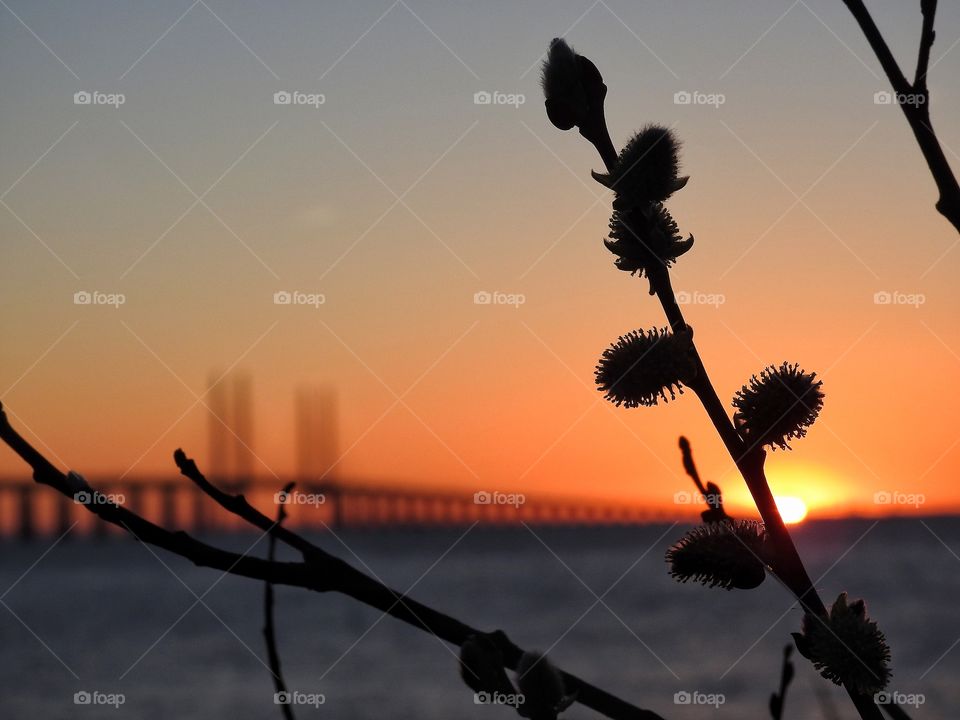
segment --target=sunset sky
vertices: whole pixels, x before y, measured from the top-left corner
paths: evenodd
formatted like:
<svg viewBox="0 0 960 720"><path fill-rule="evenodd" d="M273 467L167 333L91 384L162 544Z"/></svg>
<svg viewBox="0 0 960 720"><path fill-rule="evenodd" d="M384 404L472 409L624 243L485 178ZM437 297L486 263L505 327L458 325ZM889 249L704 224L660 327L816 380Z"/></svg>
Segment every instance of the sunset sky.
<svg viewBox="0 0 960 720"><path fill-rule="evenodd" d="M662 408L617 409L593 388L593 370L601 350L626 331L666 324L644 281L618 272L603 245L611 197L589 177L601 160L576 131L560 133L545 118L538 69L551 37L562 35L598 65L608 86L607 117L617 147L649 121L676 128L689 185L668 203L682 230L697 240L673 271L674 288L704 301L684 308L707 367L724 400L767 364L789 360L823 376L826 408L808 436L767 460L774 493L803 497L814 516L953 511L960 508L960 308L958 235L934 209L936 188L898 107L873 101L889 85L851 16L839 0L724 2L352 2L40 3L10 0L0 9L0 81L3 97L0 225L5 260L0 267L0 397L14 424L63 468L136 477L173 471L172 450L183 446L202 466L208 452L205 397L209 375L232 368L253 376L256 471L266 478L293 472L293 393L299 384L335 386L340 401L340 474L346 478L474 489L592 495L674 511L673 494L691 487L680 467L677 436L691 438L703 476L719 483L735 508L749 498L696 398L689 392ZM930 74L934 122L953 167L960 168L960 5L941 2ZM885 1L869 5L907 74L912 77L920 22L919 3ZM123 294L123 306L73 304L75 292ZM275 305L277 291L323 294L323 305ZM482 291L524 296L520 306L474 304ZM77 92L123 94L123 105L74 103ZM480 91L523 95L523 104L474 104ZM281 91L323 95L323 104L274 104ZM920 506L876 504L877 493L923 495ZM682 91L722 95L723 104L674 104ZM23 463L3 450L0 476L24 476ZM877 292L903 302L877 304Z"/></svg>

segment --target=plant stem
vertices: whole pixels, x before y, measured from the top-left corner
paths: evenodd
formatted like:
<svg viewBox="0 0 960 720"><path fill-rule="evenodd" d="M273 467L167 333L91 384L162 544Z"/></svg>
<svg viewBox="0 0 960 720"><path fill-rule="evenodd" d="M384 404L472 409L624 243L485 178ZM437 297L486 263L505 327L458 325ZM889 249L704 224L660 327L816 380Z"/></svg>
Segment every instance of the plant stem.
<svg viewBox="0 0 960 720"><path fill-rule="evenodd" d="M263 632L267 649L269 669L274 681L275 690L277 694L286 694L288 689L282 673L280 656L277 648L274 615L274 587L272 582L266 581L264 591L264 623ZM292 703L280 703L280 709L284 720L295 720ZM276 535L270 534L268 541L268 561L275 561ZM281 525L286 516L285 507L281 502L278 508L276 523L277 528ZM284 487L284 492L290 492L294 483L289 483Z"/></svg>
<svg viewBox="0 0 960 720"><path fill-rule="evenodd" d="M733 424L711 381L691 336L691 345L695 360L695 376L688 384L700 400L732 459L743 477L760 513L773 544L775 553L773 572L794 594L806 612L825 618L827 614L825 606L813 584L779 512L764 471L765 452L758 446L747 446ZM668 269L664 266L660 266L652 272L648 272L651 285L661 304L673 332L693 331L686 323L673 291ZM863 720L882 720L882 715L871 697L856 692L846 686L848 693Z"/></svg>
<svg viewBox="0 0 960 720"><path fill-rule="evenodd" d="M269 561L220 549L197 540L186 532L169 530L153 523L127 508L110 503L87 503L85 508L105 521L124 529L140 541L167 550L200 566L212 568L231 574L272 583L304 588L317 592L339 592L456 646L482 631L392 589L259 512L240 495L230 495L215 487L202 476L193 461L179 451L175 456L180 470L223 507L302 553L305 562ZM71 499L79 489L92 490L87 486L78 489L76 475L68 478L12 427L0 402L0 438L31 467L35 482L48 486ZM576 701L613 720L664 720L659 714L638 707L569 673L560 671L566 688L576 693ZM500 647L506 667L515 670L525 651L499 632Z"/></svg>
<svg viewBox="0 0 960 720"><path fill-rule="evenodd" d="M813 584L779 512L764 472L765 451L755 444L748 447L738 432L716 392L693 341L693 331L686 323L673 291L667 266L661 264L645 268L652 294L656 294L674 333L689 332L695 367L694 377L686 384L696 393L733 461L744 479L763 520L774 549L773 572L797 598L805 612L826 621L827 611ZM609 170L617 155L603 118L592 117L586 131L581 126L581 134L595 146ZM951 220L960 231L960 191L944 159L943 166L930 164L939 186L944 168L956 191L951 196L947 177L943 177L942 196L937 208L949 218L943 209L944 197L952 197L956 215ZM882 715L872 699L845 687L863 720L883 720ZM932 43L932 16L936 6L935 0L922 0L925 19L925 43ZM927 116L926 128L929 132L921 146L932 144L940 151ZM926 61L921 53L918 67L925 77ZM880 37L880 42L897 72L896 64ZM861 0L844 0L849 6L862 5ZM606 85L602 85L602 99L606 97ZM602 103L594 103L596 107L602 115ZM864 8L862 13L873 24Z"/></svg>
<svg viewBox="0 0 960 720"><path fill-rule="evenodd" d="M764 472L764 451L759 446L747 447L734 426L708 375L696 346L691 339L696 368L695 377L688 383L700 400L732 459L743 476L776 549L774 572L798 598L806 611L818 615L826 615L826 610L815 589L781 517ZM651 283L674 332L693 331L686 323L675 297L668 270L663 267L650 276Z"/></svg>
<svg viewBox="0 0 960 720"><path fill-rule="evenodd" d="M935 0L922 0L921 6L923 21L915 82L911 84L905 76L862 0L843 0L862 30L896 93L900 95L916 95L920 99L915 103L898 102L900 108L908 122L937 186L940 196L935 207L960 233L960 186L948 162L931 123L929 93L927 86L927 69L930 51L935 35L933 28L935 12L937 4Z"/></svg>

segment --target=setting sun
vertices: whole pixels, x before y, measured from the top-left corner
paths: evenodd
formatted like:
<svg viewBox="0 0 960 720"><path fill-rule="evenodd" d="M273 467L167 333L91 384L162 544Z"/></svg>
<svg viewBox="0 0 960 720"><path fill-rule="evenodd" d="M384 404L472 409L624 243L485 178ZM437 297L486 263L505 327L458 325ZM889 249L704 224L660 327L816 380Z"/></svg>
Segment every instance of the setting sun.
<svg viewBox="0 0 960 720"><path fill-rule="evenodd" d="M805 502L800 498L793 496L777 496L775 500L783 520L787 524L795 524L804 520L807 515L808 510Z"/></svg>

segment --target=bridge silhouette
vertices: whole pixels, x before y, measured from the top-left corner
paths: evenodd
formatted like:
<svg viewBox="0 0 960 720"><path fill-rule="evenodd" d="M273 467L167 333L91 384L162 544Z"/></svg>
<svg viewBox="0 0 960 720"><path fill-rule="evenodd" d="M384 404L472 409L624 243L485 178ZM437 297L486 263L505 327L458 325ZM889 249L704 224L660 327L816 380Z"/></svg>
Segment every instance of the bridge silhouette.
<svg viewBox="0 0 960 720"><path fill-rule="evenodd" d="M437 527L467 525L477 522L490 525L529 524L630 524L665 519L665 515L640 505L585 498L534 496L499 491L492 487L486 490L410 488L390 484L274 478L224 479L210 478L218 487L232 494L242 494L264 513L274 517L281 502L288 513L287 526L303 528L368 528L398 526ZM177 476L136 479L86 478L96 494L71 499L23 478L0 479L0 534L7 537L59 536L66 533L99 536L123 532L100 520L83 506L84 502L115 502L167 528L198 532L230 532L253 528L222 508L186 478ZM281 495L281 488L293 479L295 487L287 496Z"/></svg>
<svg viewBox="0 0 960 720"><path fill-rule="evenodd" d="M250 375L243 372L222 373L213 371L208 377L207 432L208 451L203 463L210 481L230 494L243 494L252 504L271 517L276 515L279 490L291 480L295 481L295 491L285 500L289 527L321 528L404 526L458 526L478 522L486 524L624 524L666 519L641 504L543 495L524 496L517 491L498 492L498 488L430 488L419 483L379 482L340 476L340 464L337 393L331 386L299 385L295 391L293 447L297 477L278 478L255 453L253 383ZM219 506L183 476L174 473L152 477L87 477L89 485L100 494L93 501L114 501L164 527L195 532L237 531L251 527ZM0 478L0 536L24 538L81 534L101 536L123 532L100 520L80 503L22 477ZM271 475L253 471L259 465Z"/></svg>

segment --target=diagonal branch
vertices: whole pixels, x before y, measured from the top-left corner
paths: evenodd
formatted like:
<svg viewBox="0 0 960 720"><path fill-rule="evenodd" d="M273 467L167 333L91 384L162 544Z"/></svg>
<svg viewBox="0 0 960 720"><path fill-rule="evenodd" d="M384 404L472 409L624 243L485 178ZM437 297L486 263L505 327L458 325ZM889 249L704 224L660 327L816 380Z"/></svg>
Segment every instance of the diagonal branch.
<svg viewBox="0 0 960 720"><path fill-rule="evenodd" d="M815 587L780 513L765 473L765 452L762 447L745 443L716 392L695 343L691 340L691 348L696 366L694 379L689 385L701 402L732 459L743 477L761 516L774 547L775 561L773 569L782 582L794 593L805 612L821 619L827 615L826 608ZM661 264L647 270L650 283L674 332L692 332L692 328L687 325L673 289L668 268ZM882 720L882 716L872 697L845 686L852 702L863 720Z"/></svg>
<svg viewBox="0 0 960 720"><path fill-rule="evenodd" d="M194 461L186 456L182 449L177 449L174 453L174 461L183 476L189 479L203 492L209 496L224 509L288 545L303 554L304 560L308 562L312 560L327 561L329 557L321 549L262 513L252 506L242 494L232 495L213 485L200 471Z"/></svg>
<svg viewBox="0 0 960 720"><path fill-rule="evenodd" d="M927 74L930 49L935 37L933 26L937 0L920 0L923 19L915 83L911 85L904 75L881 33L862 0L842 0L857 22L874 52L898 97L898 104L909 124L937 186L940 196L935 207L960 233L960 186L948 162L931 123L929 105L929 92L927 88Z"/></svg>
<svg viewBox="0 0 960 720"><path fill-rule="evenodd" d="M796 597L806 613L821 619L827 616L827 610L812 581L781 516L765 474L765 450L756 444L748 445L741 436L720 399L707 372L693 338L693 328L687 324L673 289L668 266L662 262L652 264L644 269L650 284L650 293L657 296L672 331L677 334L691 333L690 351L694 361L693 377L687 383L697 396L744 480L759 511L774 548L774 572ZM863 720L882 720L882 715L871 697L846 684L845 689ZM960 231L960 205L958 203L957 226ZM849 4L860 0L843 0Z"/></svg>
<svg viewBox="0 0 960 720"><path fill-rule="evenodd" d="M896 92L906 94L910 92L912 88L899 66L880 31L862 0L842 0L845 4L857 22Z"/></svg>
<svg viewBox="0 0 960 720"><path fill-rule="evenodd" d="M91 496L84 504L86 509L105 521L125 529L140 541L165 549L202 567L214 568L227 573L280 585L299 587L318 592L339 592L456 646L461 646L469 637L482 631L393 590L259 513L240 496L232 496L223 492L204 479L190 478L223 506L267 533L304 553L305 563L270 561L226 551L201 542L185 532L168 530L121 506L101 501L104 497L92 489L80 475L72 472L66 475L59 470L13 428L0 403L0 438L32 468L34 480L72 498L83 491ZM638 707L569 673L560 671L566 688L577 693L578 702L613 720L664 720L659 714ZM524 651L502 633L496 633L506 668L516 670ZM194 463L179 453L185 466L195 475L202 477Z"/></svg>
<svg viewBox="0 0 960 720"><path fill-rule="evenodd" d="M922 90L925 94L927 91L927 74L931 49L935 39L934 22L937 6L937 0L921 0L921 10L923 18L916 71L913 85L916 90Z"/></svg>

